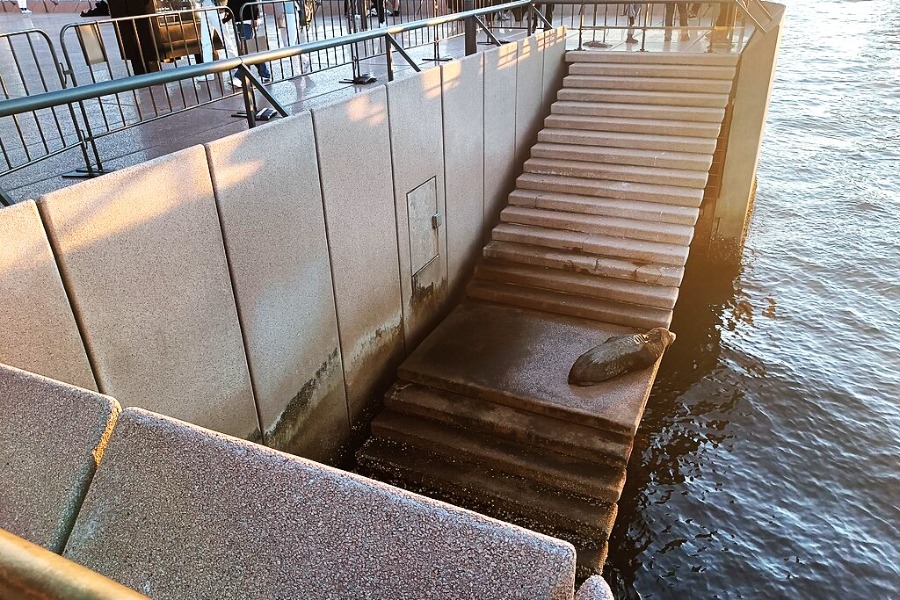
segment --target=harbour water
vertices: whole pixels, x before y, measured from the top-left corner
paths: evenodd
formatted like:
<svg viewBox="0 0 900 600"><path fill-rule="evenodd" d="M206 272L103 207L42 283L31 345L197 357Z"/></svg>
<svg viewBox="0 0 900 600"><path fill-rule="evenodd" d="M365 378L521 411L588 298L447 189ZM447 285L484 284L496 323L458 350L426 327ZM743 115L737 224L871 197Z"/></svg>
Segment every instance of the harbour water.
<svg viewBox="0 0 900 600"><path fill-rule="evenodd" d="M758 180L756 203L740 273L724 273L693 263L685 281L672 329L679 335L663 364L637 440L611 546L608 574L618 598L720 598L877 599L900 598L900 97L900 1L789 0Z"/></svg>

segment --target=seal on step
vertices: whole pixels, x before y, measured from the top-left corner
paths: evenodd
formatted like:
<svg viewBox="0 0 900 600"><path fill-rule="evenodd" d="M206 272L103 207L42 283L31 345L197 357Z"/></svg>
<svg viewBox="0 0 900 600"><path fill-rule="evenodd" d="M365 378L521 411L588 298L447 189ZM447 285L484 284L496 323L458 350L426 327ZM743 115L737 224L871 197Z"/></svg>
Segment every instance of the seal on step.
<svg viewBox="0 0 900 600"><path fill-rule="evenodd" d="M612 336L604 342L581 355L576 361L569 372L568 379L569 385L588 386L608 380L628 372L645 368L655 363L662 355L666 349L675 339L675 335L665 328L657 327L643 334Z"/></svg>

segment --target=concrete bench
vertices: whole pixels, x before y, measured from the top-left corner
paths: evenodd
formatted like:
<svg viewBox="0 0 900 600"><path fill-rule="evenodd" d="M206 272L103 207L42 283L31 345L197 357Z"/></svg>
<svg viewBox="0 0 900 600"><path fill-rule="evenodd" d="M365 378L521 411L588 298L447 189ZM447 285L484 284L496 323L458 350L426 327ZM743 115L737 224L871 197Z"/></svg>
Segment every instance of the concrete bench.
<svg viewBox="0 0 900 600"><path fill-rule="evenodd" d="M54 552L61 552L95 471L120 410L118 403L112 398L0 364L0 491L0 527Z"/></svg>

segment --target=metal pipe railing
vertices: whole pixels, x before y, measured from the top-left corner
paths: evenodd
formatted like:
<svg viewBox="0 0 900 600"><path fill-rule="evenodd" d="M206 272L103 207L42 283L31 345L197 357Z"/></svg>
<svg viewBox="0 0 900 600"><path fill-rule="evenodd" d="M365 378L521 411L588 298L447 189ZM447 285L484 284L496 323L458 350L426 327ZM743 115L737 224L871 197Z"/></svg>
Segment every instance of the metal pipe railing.
<svg viewBox="0 0 900 600"><path fill-rule="evenodd" d="M132 590L102 575L0 528L0 598L14 598L24 600L63 600L76 598L86 600L147 600L146 596Z"/></svg>
<svg viewBox="0 0 900 600"><path fill-rule="evenodd" d="M105 81L19 98L13 98L0 102L0 118L105 96L215 74L289 58L346 45L384 38L419 29L485 15L513 8L530 6L533 0L514 0L496 6L449 14L372 30L356 32L339 38L319 40L298 45L204 63L190 65L178 68Z"/></svg>

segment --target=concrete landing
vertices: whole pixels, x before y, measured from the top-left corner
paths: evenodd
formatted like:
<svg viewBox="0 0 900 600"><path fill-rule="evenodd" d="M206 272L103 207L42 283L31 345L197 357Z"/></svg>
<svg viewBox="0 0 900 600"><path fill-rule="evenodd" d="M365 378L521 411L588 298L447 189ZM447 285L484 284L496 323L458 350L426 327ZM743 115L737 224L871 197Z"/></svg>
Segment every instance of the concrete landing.
<svg viewBox="0 0 900 600"><path fill-rule="evenodd" d="M656 371L656 366L590 387L570 386L567 381L569 368L581 354L612 336L635 331L630 329L571 317L552 315L503 305L466 301L456 308L401 366L397 375L402 379L601 429L633 436L639 423Z"/></svg>
<svg viewBox="0 0 900 600"><path fill-rule="evenodd" d="M602 570L633 441L658 365L591 387L570 386L566 380L570 367L581 354L612 336L634 331L625 327L469 299L460 304L398 369L399 381L385 396L386 409L372 423L373 435L357 455L361 470L382 480L447 501L571 542L576 548L579 577L586 577Z"/></svg>

